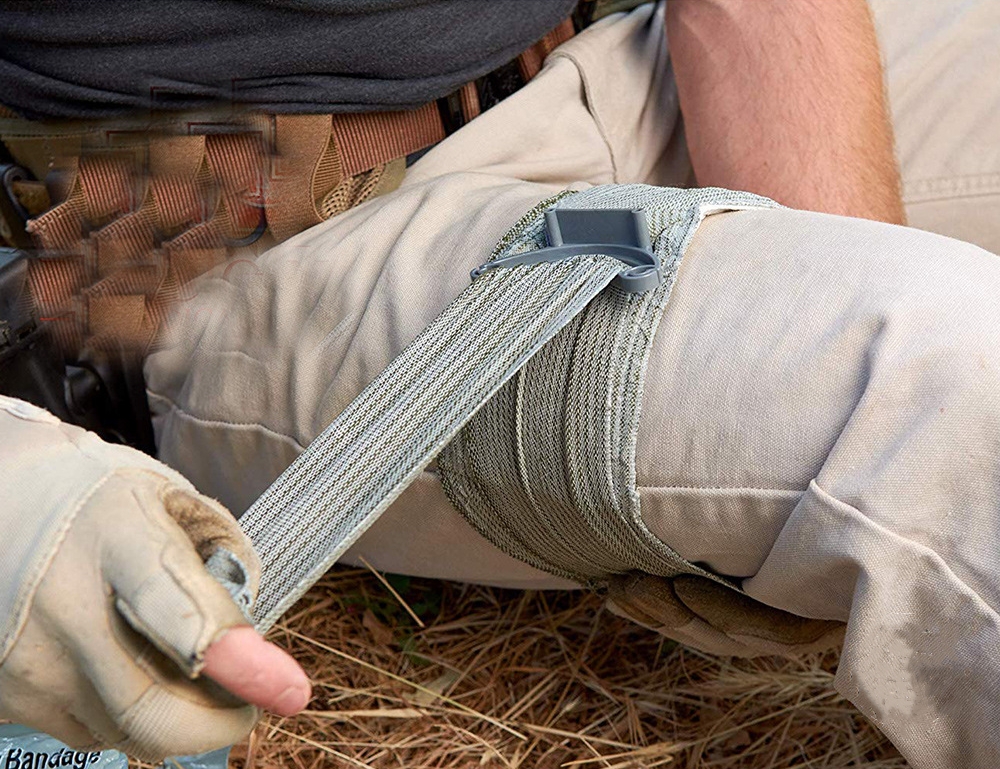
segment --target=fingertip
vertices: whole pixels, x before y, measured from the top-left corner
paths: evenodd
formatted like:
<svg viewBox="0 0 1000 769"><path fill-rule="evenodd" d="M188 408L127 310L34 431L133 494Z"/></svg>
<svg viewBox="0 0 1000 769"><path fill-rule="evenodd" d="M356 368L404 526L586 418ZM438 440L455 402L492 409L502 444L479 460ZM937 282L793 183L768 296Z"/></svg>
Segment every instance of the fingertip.
<svg viewBox="0 0 1000 769"><path fill-rule="evenodd" d="M304 688L300 685L290 686L277 696L268 710L278 715L285 716L292 716L303 710L311 698L311 685L306 680Z"/></svg>
<svg viewBox="0 0 1000 769"><path fill-rule="evenodd" d="M283 716L294 715L306 706L311 696L311 685L301 666L282 649L266 641L252 627L244 626L230 629L210 646L205 652L203 673L237 696L252 704Z"/></svg>

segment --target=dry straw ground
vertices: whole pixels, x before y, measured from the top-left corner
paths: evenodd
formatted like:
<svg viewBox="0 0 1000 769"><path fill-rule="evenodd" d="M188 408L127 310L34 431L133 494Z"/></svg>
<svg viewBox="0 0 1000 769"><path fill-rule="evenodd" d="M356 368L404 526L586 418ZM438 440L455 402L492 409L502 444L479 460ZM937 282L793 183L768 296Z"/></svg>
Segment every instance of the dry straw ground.
<svg viewBox="0 0 1000 769"><path fill-rule="evenodd" d="M233 768L312 767L436 768L456 767L617 769L671 766L686 769L767 769L864 767L868 769L905 769L907 765L883 737L831 689L836 654L793 661L775 658L746 661L711 658L678 646L603 610L596 597L578 594L509 591L394 577L385 582L365 570L340 568L327 575L270 635L294 653L315 681L315 697L307 712L291 719L268 718L246 744L234 749Z"/></svg>

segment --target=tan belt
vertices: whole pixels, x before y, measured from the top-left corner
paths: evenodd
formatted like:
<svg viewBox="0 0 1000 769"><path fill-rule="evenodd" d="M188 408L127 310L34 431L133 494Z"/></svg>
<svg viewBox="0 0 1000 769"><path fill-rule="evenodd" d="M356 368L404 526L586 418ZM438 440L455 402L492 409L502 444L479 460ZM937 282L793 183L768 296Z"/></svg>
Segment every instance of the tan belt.
<svg viewBox="0 0 1000 769"><path fill-rule="evenodd" d="M402 182L406 157L435 143L482 111L477 83L468 83L450 97L412 111L323 115L211 115L94 125L34 123L0 116L0 138L16 165L30 172L34 180L9 165L0 212L0 236L14 246L32 246L31 281L40 320L47 323L64 351L79 350L85 344L111 344L146 353L154 344L169 306L186 297L189 280L230 258L256 253L334 215L395 188ZM538 73L547 54L575 33L569 18L518 57L515 64L525 83Z"/></svg>

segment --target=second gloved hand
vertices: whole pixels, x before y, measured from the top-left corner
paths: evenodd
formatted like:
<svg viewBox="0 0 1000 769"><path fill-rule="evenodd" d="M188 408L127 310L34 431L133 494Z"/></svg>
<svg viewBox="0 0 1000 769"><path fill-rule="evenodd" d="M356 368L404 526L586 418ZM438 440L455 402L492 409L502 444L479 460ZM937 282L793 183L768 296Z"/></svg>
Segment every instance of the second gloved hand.
<svg viewBox="0 0 1000 769"><path fill-rule="evenodd" d="M763 604L748 596L696 575L682 575L672 578L636 573L618 576L608 583L607 607L614 613L632 620L677 641L712 654L747 657L775 654L790 655L833 648L843 640L844 623L826 620L805 618Z"/></svg>

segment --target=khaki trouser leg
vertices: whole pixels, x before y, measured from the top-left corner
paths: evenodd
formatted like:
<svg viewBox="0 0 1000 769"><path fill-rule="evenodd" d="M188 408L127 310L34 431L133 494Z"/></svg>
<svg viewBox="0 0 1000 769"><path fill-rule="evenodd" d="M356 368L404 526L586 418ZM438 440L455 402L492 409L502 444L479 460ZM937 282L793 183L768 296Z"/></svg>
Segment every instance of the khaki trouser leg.
<svg viewBox="0 0 1000 769"><path fill-rule="evenodd" d="M724 214L709 218L693 240L655 343L647 377L636 466L644 517L649 527L684 556L744 580L750 596L798 615L849 621L838 687L890 734L918 766L988 767L999 677L992 651L1000 640L1000 570L995 559L1000 495L1000 338L1000 259L973 246L909 228L781 210ZM462 174L403 190L365 219L333 225L260 258L256 271L236 271L207 285L202 315L192 314L191 336L152 359L149 372L164 458L233 507L278 472L426 322L423 313L459 290L480 257L472 246L480 218L509 215L528 187L496 185L489 177ZM504 556L476 535L446 502L434 473L429 470L352 550L382 569L519 586L559 584ZM429 213L462 206L474 212L465 222L434 226ZM170 358L193 362L188 372L170 380ZM379 255L370 237L380 231L394 240ZM972 761L946 753L965 743Z"/></svg>
<svg viewBox="0 0 1000 769"><path fill-rule="evenodd" d="M869 0L874 11L885 62L897 149L904 182L904 200L910 225L974 243L995 253L1000 253L1000 76L1000 3L989 0Z"/></svg>

